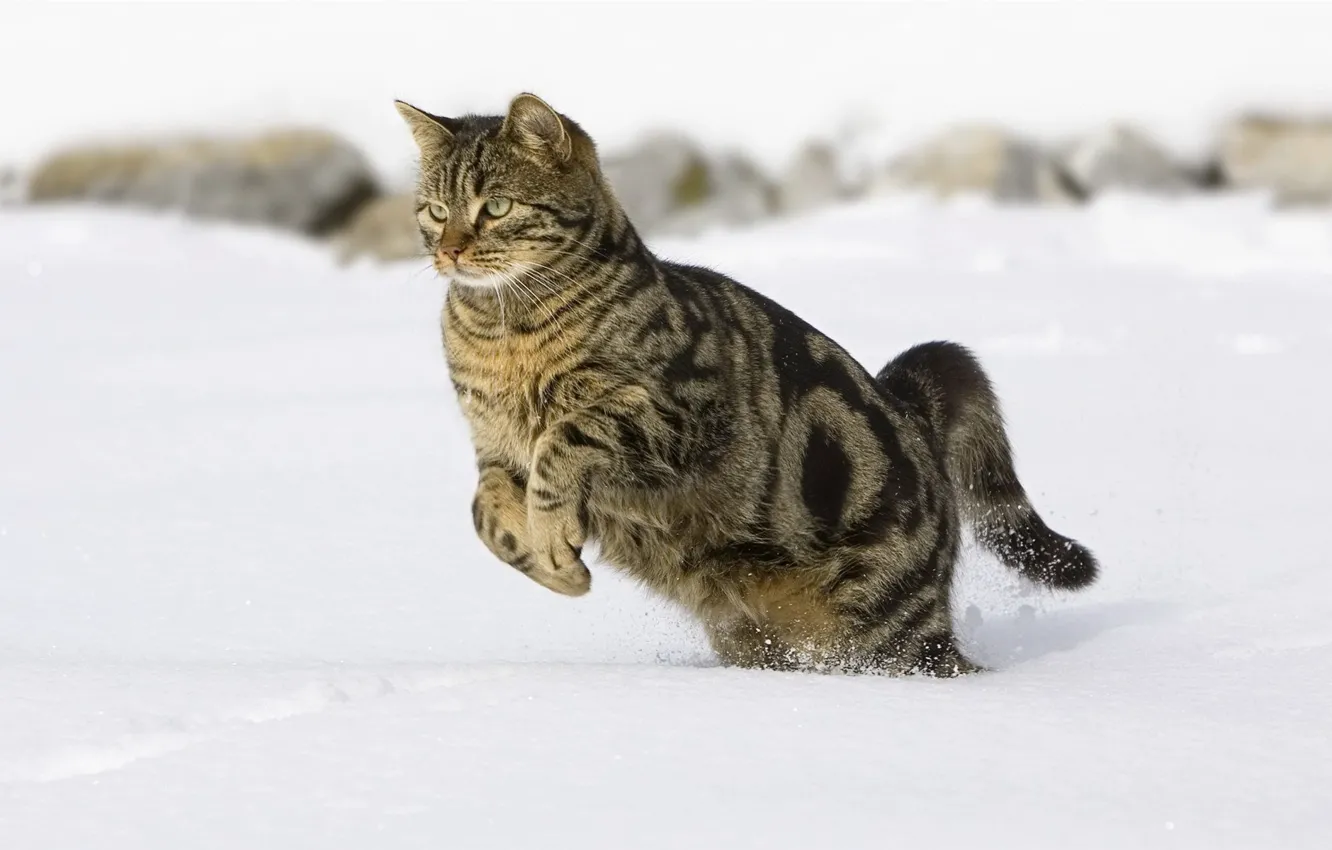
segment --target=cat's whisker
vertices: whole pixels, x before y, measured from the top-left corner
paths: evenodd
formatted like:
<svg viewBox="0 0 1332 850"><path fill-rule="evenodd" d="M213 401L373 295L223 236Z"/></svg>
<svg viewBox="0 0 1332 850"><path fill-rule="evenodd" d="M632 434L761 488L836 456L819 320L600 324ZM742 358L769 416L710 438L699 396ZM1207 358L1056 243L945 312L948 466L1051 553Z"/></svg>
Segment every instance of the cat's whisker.
<svg viewBox="0 0 1332 850"><path fill-rule="evenodd" d="M546 265L540 265L534 267L531 271L532 274L540 276L540 281L551 289L552 292L557 291L561 288L560 284L545 276L546 273L552 273L560 276L564 281L573 286L577 286L580 281L558 270Z"/></svg>
<svg viewBox="0 0 1332 850"><path fill-rule="evenodd" d="M511 279L514 285L520 289L530 300L533 306L537 307L543 311L552 323L558 319L553 310L535 293L522 283L519 274L514 274ZM522 274L535 274L537 270L528 263L522 263ZM539 282L546 282L538 277ZM550 291L557 291L553 286Z"/></svg>
<svg viewBox="0 0 1332 850"><path fill-rule="evenodd" d="M557 249L547 249L543 248L539 253L554 255L562 257L570 257L581 260L590 265L594 265L605 262L605 258L599 256L585 251L568 251Z"/></svg>
<svg viewBox="0 0 1332 850"><path fill-rule="evenodd" d="M493 288L498 302L500 317L500 327L506 334L508 330L505 315L504 287L498 286Z"/></svg>
<svg viewBox="0 0 1332 850"><path fill-rule="evenodd" d="M423 274L429 271L433 270L433 262L427 261L424 265L413 270L409 275L409 281L415 283L418 278Z"/></svg>
<svg viewBox="0 0 1332 850"><path fill-rule="evenodd" d="M599 246L595 246L583 240L575 238L570 238L572 242L586 249L594 257L604 261L612 258L603 254Z"/></svg>

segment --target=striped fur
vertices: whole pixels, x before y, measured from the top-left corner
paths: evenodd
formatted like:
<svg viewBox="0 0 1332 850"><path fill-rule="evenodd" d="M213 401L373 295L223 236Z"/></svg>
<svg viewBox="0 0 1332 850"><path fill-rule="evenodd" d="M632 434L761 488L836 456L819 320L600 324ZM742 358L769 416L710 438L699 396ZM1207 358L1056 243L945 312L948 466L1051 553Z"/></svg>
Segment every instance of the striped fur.
<svg viewBox="0 0 1332 850"><path fill-rule="evenodd" d="M968 351L948 342L917 346L872 377L838 345L779 304L712 270L661 261L643 244L601 174L593 141L576 124L531 95L520 95L504 117L440 118L399 103L422 153L418 218L438 271L452 280L441 317L448 368L471 428L480 476L472 511L479 537L496 556L547 588L573 596L591 588L581 547L595 539L605 560L698 616L722 662L744 666L953 675L978 669L956 648L948 596L964 521L1005 563L1050 587L1080 588L1095 579L1091 552L1045 527L1018 483L994 392ZM502 217L487 215L486 200L513 200Z"/></svg>

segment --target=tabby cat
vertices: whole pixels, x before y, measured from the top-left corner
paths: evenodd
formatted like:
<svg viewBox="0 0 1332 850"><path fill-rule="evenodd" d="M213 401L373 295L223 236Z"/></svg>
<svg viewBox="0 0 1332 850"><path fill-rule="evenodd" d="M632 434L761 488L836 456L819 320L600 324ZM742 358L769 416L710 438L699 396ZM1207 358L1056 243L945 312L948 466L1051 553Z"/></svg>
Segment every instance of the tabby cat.
<svg viewBox="0 0 1332 850"><path fill-rule="evenodd" d="M521 94L504 116L443 118L397 102L420 150L417 220L437 271L451 281L441 316L448 369L471 429L480 476L472 508L477 534L494 555L544 587L573 597L589 592L591 576L580 556L585 542L595 540L605 560L696 615L723 663L740 666L951 675L978 670L956 646L950 615L950 586L964 521L982 544L1025 577L1055 588L1082 588L1095 580L1098 566L1087 548L1052 531L1035 512L1016 476L995 393L976 360L959 345L937 341L908 349L873 378L838 345L780 305L715 271L662 261L642 242L601 173L593 141L577 124L531 94Z"/></svg>

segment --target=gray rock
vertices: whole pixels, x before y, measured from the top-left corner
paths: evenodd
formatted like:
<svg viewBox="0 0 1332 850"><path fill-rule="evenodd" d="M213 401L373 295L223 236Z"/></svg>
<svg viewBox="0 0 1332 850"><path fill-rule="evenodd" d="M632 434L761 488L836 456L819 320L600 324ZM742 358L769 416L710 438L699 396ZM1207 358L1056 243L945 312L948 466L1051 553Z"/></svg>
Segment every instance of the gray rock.
<svg viewBox="0 0 1332 850"><path fill-rule="evenodd" d="M798 154L779 180L777 191L777 208L783 214L798 214L835 203L845 198L847 194L836 153L830 145L817 143L808 145Z"/></svg>
<svg viewBox="0 0 1332 850"><path fill-rule="evenodd" d="M1271 191L1277 203L1284 205L1332 204L1332 117L1320 119L1253 115L1236 120L1223 130L1218 151L1220 175L1224 183L1239 189L1261 189Z"/></svg>
<svg viewBox="0 0 1332 850"><path fill-rule="evenodd" d="M29 198L34 202L85 201L177 210L201 218L265 224L315 235L328 233L344 225L359 207L377 194L376 181L364 157L347 143L327 132L297 129L272 132L250 138L215 140L181 140L152 144L85 146L59 152L36 165L29 184Z"/></svg>
<svg viewBox="0 0 1332 850"><path fill-rule="evenodd" d="M690 141L678 135L658 134L646 139L632 149L605 156L602 161L603 170L617 197L638 229L647 234L669 233L674 234L694 233L713 226L746 224L770 216L774 207L773 187L755 165L736 154L713 159Z"/></svg>
<svg viewBox="0 0 1332 850"><path fill-rule="evenodd" d="M603 172L624 209L636 226L643 232L652 232L680 209L703 202L712 192L707 163L702 153L693 143L681 136L663 133L648 137L630 149L602 157Z"/></svg>
<svg viewBox="0 0 1332 850"><path fill-rule="evenodd" d="M870 192L927 191L944 198L960 194L978 194L1009 203L1053 203L1077 201L1080 194L1069 183L1050 154L1033 143L995 127L977 125L954 128L902 154L870 182Z"/></svg>
<svg viewBox="0 0 1332 850"><path fill-rule="evenodd" d="M345 264L363 256L385 262L427 257L416 218L416 199L413 192L380 197L363 206L349 224L335 236L339 261Z"/></svg>
<svg viewBox="0 0 1332 850"><path fill-rule="evenodd" d="M1111 125L1101 131L1076 141L1062 154L1061 163L1064 172L1083 194L1090 195L1107 190L1122 190L1170 195L1186 193L1200 187L1197 180L1161 146L1140 131L1123 125Z"/></svg>
<svg viewBox="0 0 1332 850"><path fill-rule="evenodd" d="M705 163L706 194L699 200L678 207L658 226L657 232L674 235L690 235L718 227L743 227L773 216L776 205L775 188L753 162L739 155L732 154Z"/></svg>
<svg viewBox="0 0 1332 850"><path fill-rule="evenodd" d="M21 173L17 168L0 166L0 206L9 206L21 203L26 199L27 192Z"/></svg>

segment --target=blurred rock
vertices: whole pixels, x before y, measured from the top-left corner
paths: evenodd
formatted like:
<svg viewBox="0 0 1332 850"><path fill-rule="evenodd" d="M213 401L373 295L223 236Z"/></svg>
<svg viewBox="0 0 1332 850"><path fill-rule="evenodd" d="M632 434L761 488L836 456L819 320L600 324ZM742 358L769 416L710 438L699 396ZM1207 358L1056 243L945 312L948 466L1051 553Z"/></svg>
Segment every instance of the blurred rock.
<svg viewBox="0 0 1332 850"><path fill-rule="evenodd" d="M1285 205L1332 204L1332 118L1314 119L1255 115L1238 119L1222 132L1219 149L1219 168L1224 182L1233 188L1270 190L1277 203Z"/></svg>
<svg viewBox="0 0 1332 850"><path fill-rule="evenodd" d="M177 210L202 218L265 224L315 235L325 234L345 224L360 206L377 195L376 183L365 159L355 148L328 132L300 129L277 131L249 138L222 140L182 140L155 144L93 145L67 149L46 159L34 169L29 185L29 199L34 202L87 201Z"/></svg>
<svg viewBox="0 0 1332 850"><path fill-rule="evenodd" d="M386 263L428 256L426 255L416 217L416 199L413 193L382 196L362 206L347 227L334 236L339 260L346 265L363 255Z"/></svg>
<svg viewBox="0 0 1332 850"><path fill-rule="evenodd" d="M706 163L701 152L692 142L678 135L658 134L643 140L631 149L602 157L603 172L624 209L641 232L651 232L680 208L701 202L710 193Z"/></svg>
<svg viewBox="0 0 1332 850"><path fill-rule="evenodd" d="M1062 173L1053 157L1038 146L997 127L978 125L957 127L925 142L895 159L872 182L870 192L927 191L944 198L960 194L980 194L1001 202L1016 203L1070 202L1080 200L1080 194Z"/></svg>
<svg viewBox="0 0 1332 850"><path fill-rule="evenodd" d="M24 201L26 197L26 189L21 175L18 169L11 167L0 166L0 206L6 206L18 204Z"/></svg>
<svg viewBox="0 0 1332 850"><path fill-rule="evenodd" d="M606 156L602 162L603 170L617 197L640 232L681 234L698 232L711 226L748 224L771 215L775 205L773 187L755 165L738 155L710 159L688 139L677 135L659 134L646 139L632 149Z"/></svg>
<svg viewBox="0 0 1332 850"><path fill-rule="evenodd" d="M847 196L835 151L828 144L809 144L802 149L780 179L777 188L777 208L783 214L798 214L832 204Z"/></svg>
<svg viewBox="0 0 1332 850"><path fill-rule="evenodd" d="M1182 194L1200 188L1200 182L1161 146L1140 131L1124 125L1113 125L1077 141L1064 152L1061 161L1063 171L1082 193L1090 195L1107 190L1122 190L1158 194Z"/></svg>
<svg viewBox="0 0 1332 850"><path fill-rule="evenodd" d="M741 155L731 154L721 158L709 161L697 173L697 183L707 187L706 192L677 208L656 228L657 232L674 235L692 235L716 227L739 227L752 224L772 216L776 209L776 189L755 164Z"/></svg>

